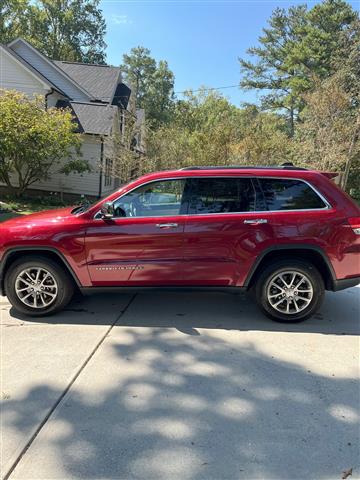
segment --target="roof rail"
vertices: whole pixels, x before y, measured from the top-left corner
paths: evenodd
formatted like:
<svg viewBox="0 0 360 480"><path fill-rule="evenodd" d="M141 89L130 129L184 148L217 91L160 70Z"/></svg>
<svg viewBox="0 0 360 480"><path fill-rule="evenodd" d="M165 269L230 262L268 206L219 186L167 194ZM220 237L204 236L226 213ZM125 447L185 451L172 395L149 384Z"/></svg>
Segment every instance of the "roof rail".
<svg viewBox="0 0 360 480"><path fill-rule="evenodd" d="M289 164L278 166L243 166L245 165L238 166L234 165L230 166L224 165L226 166L192 166L179 169L183 171L200 170L219 170L244 169L265 170L269 169L278 170L307 170L306 168L294 166Z"/></svg>

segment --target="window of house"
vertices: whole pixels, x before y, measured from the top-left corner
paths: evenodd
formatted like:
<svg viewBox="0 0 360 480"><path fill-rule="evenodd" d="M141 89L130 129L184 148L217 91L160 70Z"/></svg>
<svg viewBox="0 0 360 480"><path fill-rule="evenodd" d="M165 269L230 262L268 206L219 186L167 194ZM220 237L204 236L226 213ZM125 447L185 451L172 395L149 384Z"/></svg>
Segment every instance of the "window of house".
<svg viewBox="0 0 360 480"><path fill-rule="evenodd" d="M285 179L259 178L260 185L262 189L268 209L269 211L287 210L310 209L321 209L326 207L325 203L313 189L306 183L300 180L290 179Z"/></svg>
<svg viewBox="0 0 360 480"><path fill-rule="evenodd" d="M192 180L192 185L189 206L189 214L229 213L244 212L255 211L255 204L256 196L251 178L198 178Z"/></svg>
<svg viewBox="0 0 360 480"><path fill-rule="evenodd" d="M105 162L105 172L104 185L107 186L111 186L112 184L112 175L113 161L114 160L107 158Z"/></svg>

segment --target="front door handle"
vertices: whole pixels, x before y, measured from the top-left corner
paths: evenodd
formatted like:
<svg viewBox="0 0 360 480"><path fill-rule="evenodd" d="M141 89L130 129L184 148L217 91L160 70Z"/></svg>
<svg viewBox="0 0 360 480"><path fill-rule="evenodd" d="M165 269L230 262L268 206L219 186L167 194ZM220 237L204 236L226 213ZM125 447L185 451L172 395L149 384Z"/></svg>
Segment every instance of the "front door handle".
<svg viewBox="0 0 360 480"><path fill-rule="evenodd" d="M244 224L254 224L256 225L261 224L265 224L269 221L266 219L250 219L252 220L248 219L250 220L244 220Z"/></svg>
<svg viewBox="0 0 360 480"><path fill-rule="evenodd" d="M160 224L156 224L156 227L161 229L174 228L178 227L178 224L176 223L158 223Z"/></svg>

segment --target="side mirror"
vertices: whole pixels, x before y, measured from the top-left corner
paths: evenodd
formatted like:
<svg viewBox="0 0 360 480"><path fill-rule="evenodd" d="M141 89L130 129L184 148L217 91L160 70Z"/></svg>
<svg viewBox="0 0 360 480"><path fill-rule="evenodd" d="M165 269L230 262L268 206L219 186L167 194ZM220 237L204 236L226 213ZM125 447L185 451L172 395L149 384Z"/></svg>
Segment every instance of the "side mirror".
<svg viewBox="0 0 360 480"><path fill-rule="evenodd" d="M101 208L101 217L104 219L112 219L114 216L114 211L113 204L110 202L104 202Z"/></svg>

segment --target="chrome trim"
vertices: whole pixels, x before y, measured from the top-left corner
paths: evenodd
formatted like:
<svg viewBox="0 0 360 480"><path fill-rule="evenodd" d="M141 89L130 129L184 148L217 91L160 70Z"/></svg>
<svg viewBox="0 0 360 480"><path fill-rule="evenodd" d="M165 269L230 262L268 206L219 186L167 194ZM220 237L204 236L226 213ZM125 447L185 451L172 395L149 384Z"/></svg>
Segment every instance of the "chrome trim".
<svg viewBox="0 0 360 480"><path fill-rule="evenodd" d="M166 228L174 228L178 227L178 223L159 223L155 225L157 226L155 227L161 228L159 229Z"/></svg>
<svg viewBox="0 0 360 480"><path fill-rule="evenodd" d="M264 224L268 223L268 220L266 219L247 219L242 222L245 224Z"/></svg>
<svg viewBox="0 0 360 480"><path fill-rule="evenodd" d="M320 198L325 203L325 207L321 208L301 209L277 210L259 210L247 212L233 212L211 213L184 214L172 215L165 215L160 218L179 216L184 217L203 215L203 216L222 215L251 214L280 213L299 212L328 210L333 208L326 198L310 183L308 181L301 178L293 177L271 176L247 175L220 175L222 176L213 175L209 176L201 175L194 176L188 177L174 177L155 179L141 184L129 190L118 197L110 203L114 203L119 200L124 196L145 185L160 181L185 180L196 178L239 178L262 179L271 179L282 180L287 179L300 181L308 185ZM142 216L136 217L112 217L113 219L130 218L158 218L160 217ZM95 218L102 210L98 210L94 215L93 220L104 220L101 218Z"/></svg>

